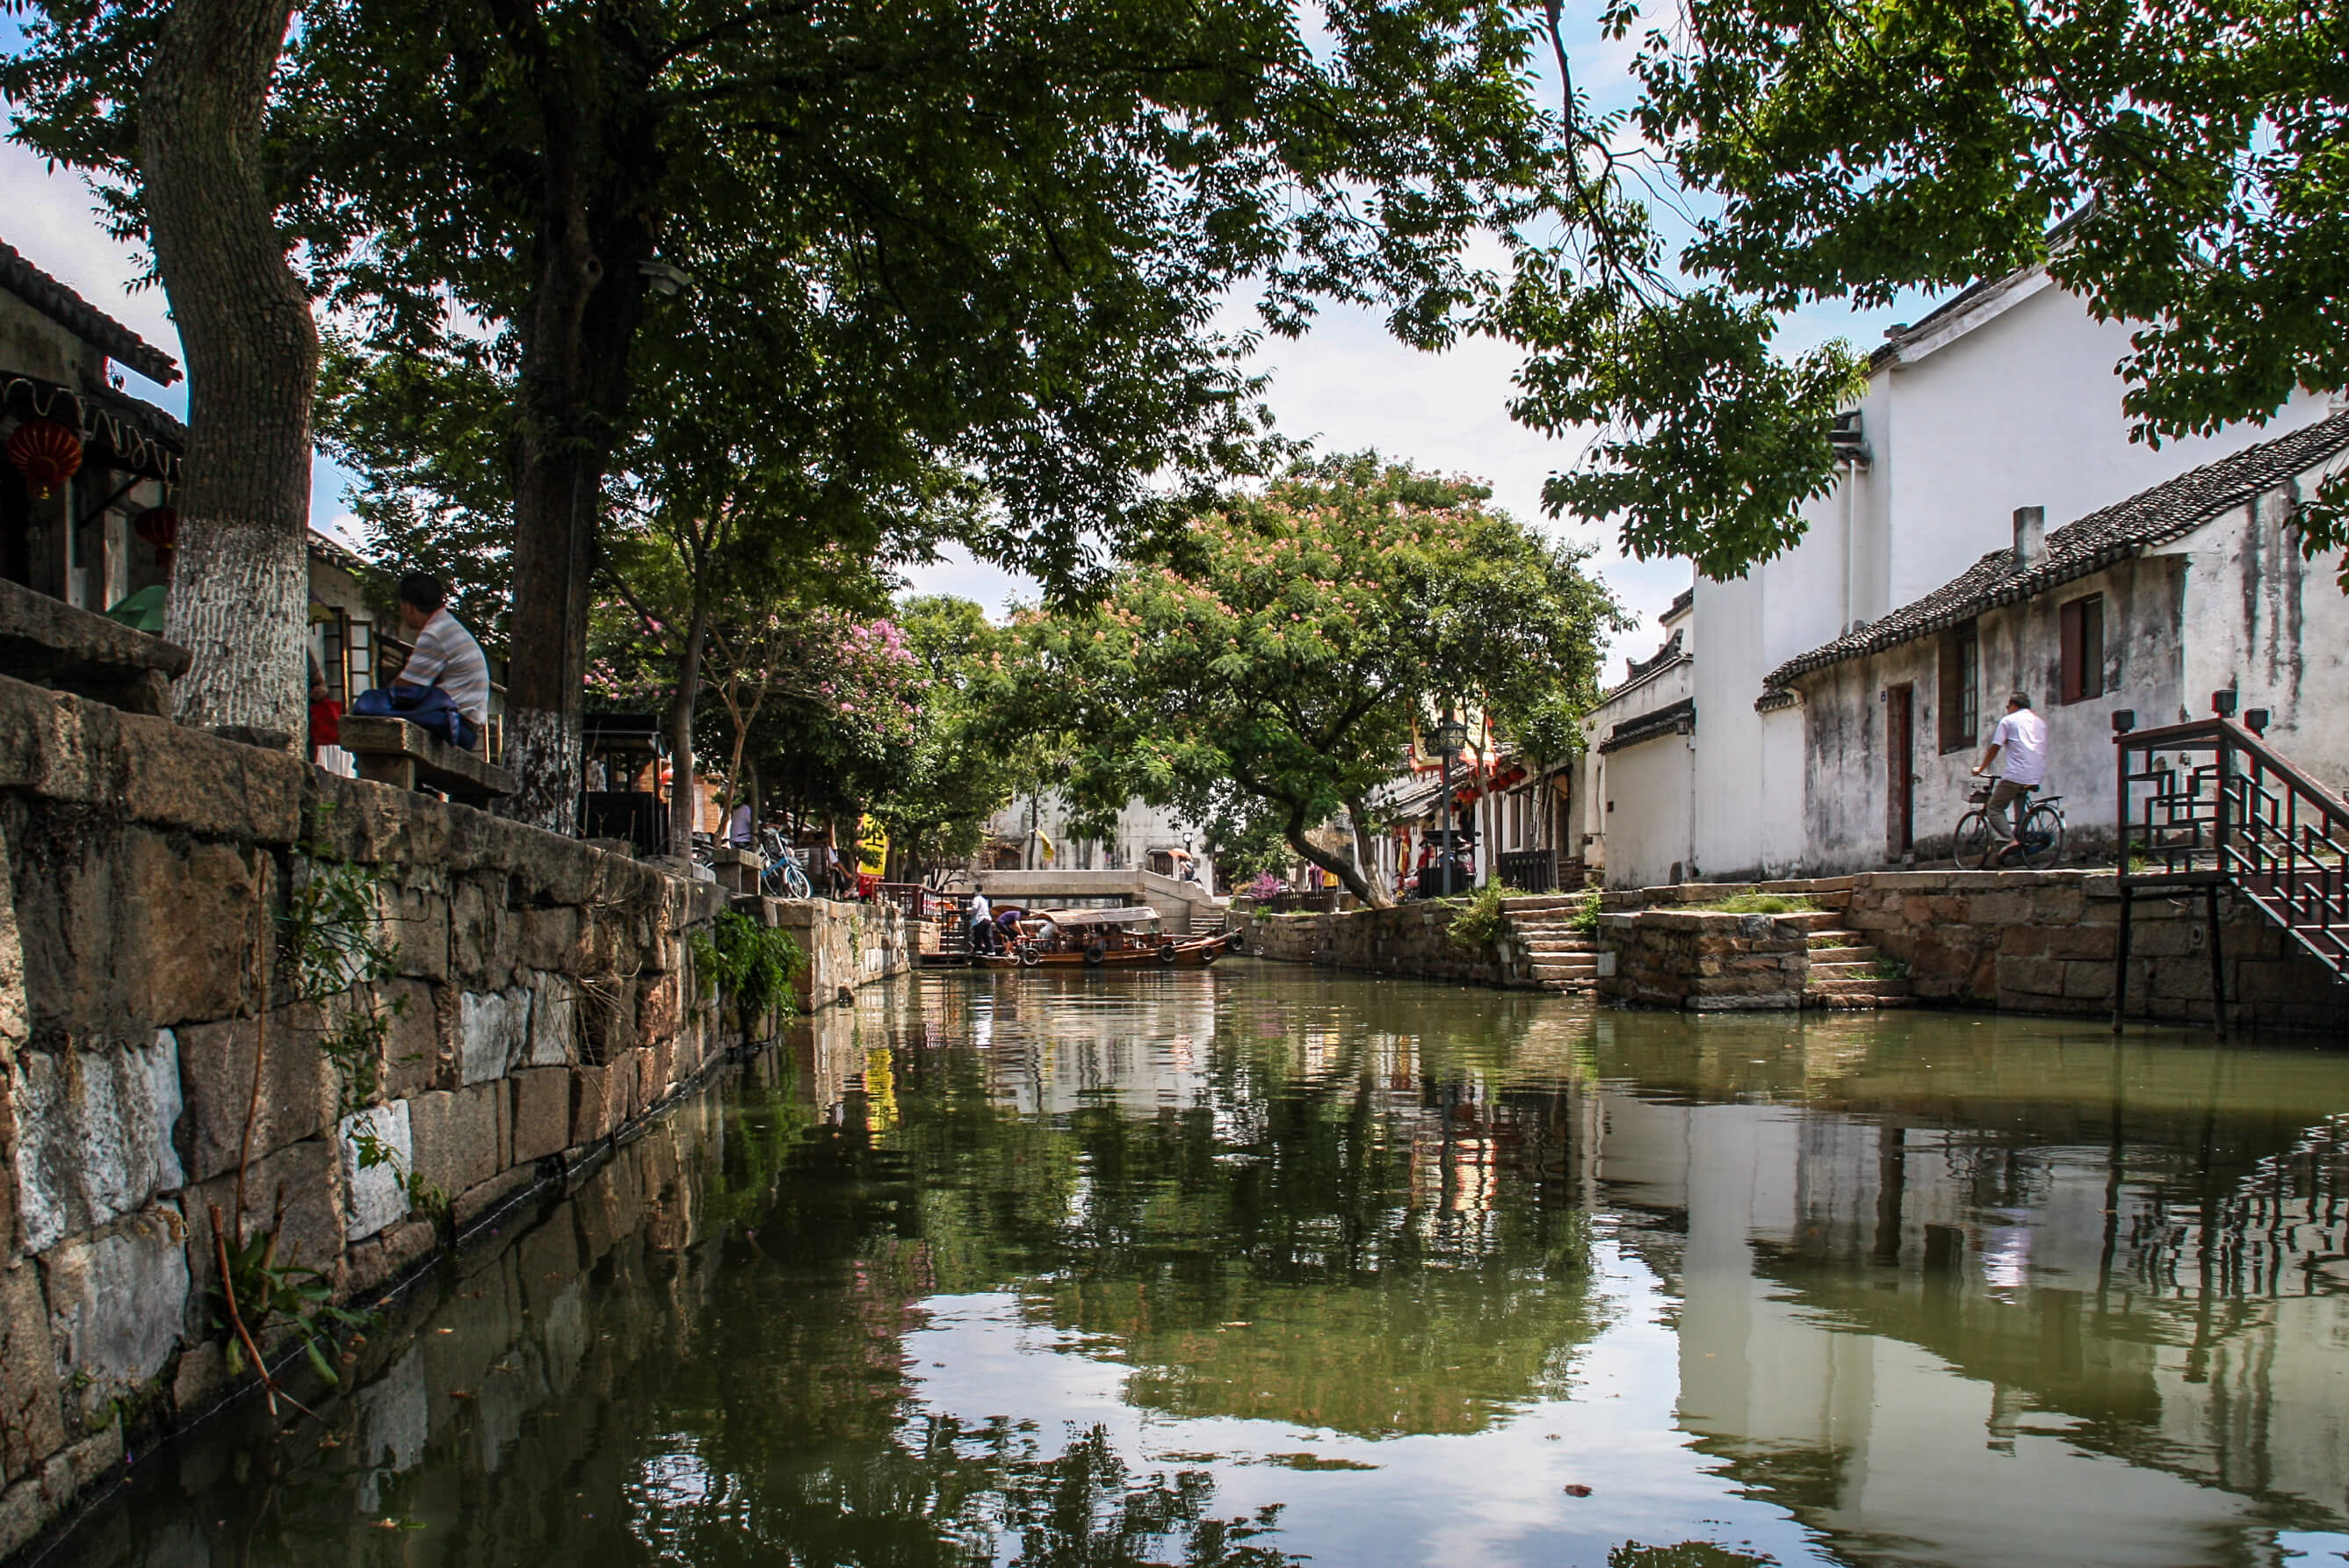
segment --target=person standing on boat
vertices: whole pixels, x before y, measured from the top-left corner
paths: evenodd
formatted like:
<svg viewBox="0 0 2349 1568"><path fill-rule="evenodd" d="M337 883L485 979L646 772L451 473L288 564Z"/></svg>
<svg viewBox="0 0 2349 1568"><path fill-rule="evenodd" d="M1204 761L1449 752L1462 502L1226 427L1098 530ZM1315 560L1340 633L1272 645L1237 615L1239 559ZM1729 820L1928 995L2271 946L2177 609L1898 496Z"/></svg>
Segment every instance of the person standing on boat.
<svg viewBox="0 0 2349 1568"><path fill-rule="evenodd" d="M983 892L974 892L967 909L968 944L974 956L998 951L990 902Z"/></svg>

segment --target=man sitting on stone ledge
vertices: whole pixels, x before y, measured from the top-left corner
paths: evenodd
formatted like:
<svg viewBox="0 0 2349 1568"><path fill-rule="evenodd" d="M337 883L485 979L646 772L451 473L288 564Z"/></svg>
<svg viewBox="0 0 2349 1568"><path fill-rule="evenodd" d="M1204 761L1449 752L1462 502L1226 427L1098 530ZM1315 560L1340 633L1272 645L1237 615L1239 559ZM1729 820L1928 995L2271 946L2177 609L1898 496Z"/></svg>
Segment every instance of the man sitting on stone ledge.
<svg viewBox="0 0 2349 1568"><path fill-rule="evenodd" d="M485 657L475 637L445 607L447 596L443 583L431 573L415 571L401 577L398 589L402 623L414 637L414 650L394 682L393 690L436 688L448 697L470 727L470 736L456 742L466 749L480 749L486 728L486 712L490 684Z"/></svg>

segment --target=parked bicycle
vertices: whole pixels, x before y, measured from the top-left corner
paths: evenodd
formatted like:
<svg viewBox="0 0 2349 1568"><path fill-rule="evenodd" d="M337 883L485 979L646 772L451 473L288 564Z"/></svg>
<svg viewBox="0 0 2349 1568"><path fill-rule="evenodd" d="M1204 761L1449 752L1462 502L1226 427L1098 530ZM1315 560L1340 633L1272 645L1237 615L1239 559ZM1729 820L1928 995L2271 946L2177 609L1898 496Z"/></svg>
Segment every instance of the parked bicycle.
<svg viewBox="0 0 2349 1568"><path fill-rule="evenodd" d="M812 888L802 865L779 829L771 825L761 829L760 850L762 866L760 882L760 891L767 896L804 900L812 897Z"/></svg>
<svg viewBox="0 0 2349 1568"><path fill-rule="evenodd" d="M1953 859L1961 869L2044 869L2060 862L2064 842L2065 823L2059 795L2035 799L2035 785L2021 819L2020 850L2009 849L2002 833L1992 822L1985 810L1995 783L1986 783L1968 796L1974 804L1959 820L1953 835Z"/></svg>

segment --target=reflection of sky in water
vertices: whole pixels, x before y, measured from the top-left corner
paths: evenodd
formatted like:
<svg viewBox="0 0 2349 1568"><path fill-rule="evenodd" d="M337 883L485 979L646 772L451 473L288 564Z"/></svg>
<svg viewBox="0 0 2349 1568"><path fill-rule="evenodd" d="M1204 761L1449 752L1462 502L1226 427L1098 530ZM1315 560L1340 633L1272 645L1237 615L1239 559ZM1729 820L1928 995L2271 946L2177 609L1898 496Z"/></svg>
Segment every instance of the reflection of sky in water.
<svg viewBox="0 0 2349 1568"><path fill-rule="evenodd" d="M2282 1568L2327 1568L2335 1564L2349 1565L2349 1533L2324 1532L2279 1532L2275 1542L2282 1554Z"/></svg>
<svg viewBox="0 0 2349 1568"><path fill-rule="evenodd" d="M1227 1516L1282 1504L1278 1532L1265 1542L1327 1564L1426 1564L1433 1568L1553 1568L1601 1563L1623 1541L1704 1539L1775 1556L1783 1564L1832 1563L1784 1510L1742 1496L1672 1424L1678 1350L1654 1277L1637 1260L1601 1242L1593 1251L1612 1325L1576 1355L1577 1398L1531 1402L1475 1435L1404 1435L1372 1440L1261 1419L1174 1418L1123 1400L1130 1367L1102 1357L1020 1310L1019 1297L1003 1293L929 1299L926 1326L906 1336L918 1401L926 1410L976 1421L1001 1415L1037 1421L1049 1447L1063 1430L1105 1426L1117 1450L1140 1470L1212 1470L1216 1481L1215 1512ZM1299 1469L1301 1458L1371 1468ZM1589 1487L1588 1497L1568 1496L1568 1484ZM1001 1543L1008 1562L1017 1540Z"/></svg>
<svg viewBox="0 0 2349 1568"><path fill-rule="evenodd" d="M2003 1226L1984 1228L1982 1265L1985 1284L1996 1289L2019 1289L2028 1283L2033 1233L2028 1226Z"/></svg>

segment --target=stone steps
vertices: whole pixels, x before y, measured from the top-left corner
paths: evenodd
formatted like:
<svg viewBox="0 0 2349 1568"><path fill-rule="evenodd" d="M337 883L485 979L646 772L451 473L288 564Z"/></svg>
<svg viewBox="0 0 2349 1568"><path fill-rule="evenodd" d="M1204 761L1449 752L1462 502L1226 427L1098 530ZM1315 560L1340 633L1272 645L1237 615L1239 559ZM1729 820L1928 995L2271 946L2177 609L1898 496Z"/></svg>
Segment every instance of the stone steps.
<svg viewBox="0 0 2349 1568"><path fill-rule="evenodd" d="M1856 944L1810 948L1810 957L1815 972L1821 964L1871 960L1877 955L1877 949L1869 945Z"/></svg>
<svg viewBox="0 0 2349 1568"><path fill-rule="evenodd" d="M1850 976L1812 980L1806 987L1806 996L1862 998L1913 998L1913 984L1906 978L1896 979L1875 977Z"/></svg>

